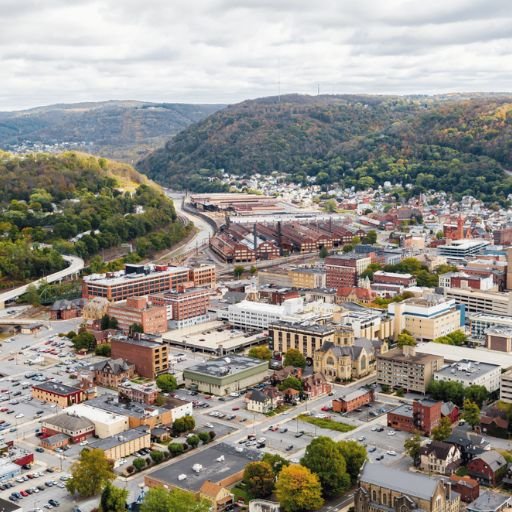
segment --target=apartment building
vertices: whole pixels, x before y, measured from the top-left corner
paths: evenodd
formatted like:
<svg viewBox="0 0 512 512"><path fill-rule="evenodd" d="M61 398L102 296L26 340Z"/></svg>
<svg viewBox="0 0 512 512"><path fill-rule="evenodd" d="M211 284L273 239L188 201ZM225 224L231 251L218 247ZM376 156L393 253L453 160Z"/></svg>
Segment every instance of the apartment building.
<svg viewBox="0 0 512 512"><path fill-rule="evenodd" d="M370 256L353 253L341 254L330 256L325 259L326 279L326 283L327 287L334 288L350 287L357 286L358 276L370 265L372 261Z"/></svg>
<svg viewBox="0 0 512 512"><path fill-rule="evenodd" d="M418 473L397 469L387 465L374 463L365 463L359 477L359 486L355 493L355 512L372 512L384 510L397 510L401 512L410 512L416 510L421 510L425 512L460 512L460 495L452 491L450 485L442 480Z"/></svg>
<svg viewBox="0 0 512 512"><path fill-rule="evenodd" d="M508 403L512 403L512 368L503 373L500 377L500 400Z"/></svg>
<svg viewBox="0 0 512 512"><path fill-rule="evenodd" d="M304 307L304 302L302 298L287 299L280 305L255 302L244 300L236 304L228 305L227 318L231 325L245 329L267 329L270 323L280 320L283 316L296 314L303 311Z"/></svg>
<svg viewBox="0 0 512 512"><path fill-rule="evenodd" d="M395 324L393 318L379 311L367 308L348 312L341 317L340 322L343 326L350 327L353 331L355 338L362 338L383 340L393 336Z"/></svg>
<svg viewBox="0 0 512 512"><path fill-rule="evenodd" d="M159 392L158 388L154 382L146 383L140 383L140 384L129 381L125 381L118 386L118 391L120 396L132 401L148 404L153 404L157 399Z"/></svg>
<svg viewBox="0 0 512 512"><path fill-rule="evenodd" d="M400 406L387 413L387 425L397 430L409 432L413 432L417 431L421 432L425 435L430 435L433 428L437 426L441 418L441 414L442 402L425 399L421 400L414 400L412 405L406 404Z"/></svg>
<svg viewBox="0 0 512 512"><path fill-rule="evenodd" d="M377 382L382 385L386 385L392 388L400 388L414 392L425 393L428 386L437 370L441 369L444 364L444 357L426 354L417 354L414 347L404 346L402 349L398 348L390 350L384 353L377 354Z"/></svg>
<svg viewBox="0 0 512 512"><path fill-rule="evenodd" d="M484 386L490 394L500 389L501 366L497 365L464 359L437 370L434 374L434 380L440 381L457 382L466 387L474 385Z"/></svg>
<svg viewBox="0 0 512 512"><path fill-rule="evenodd" d="M94 274L83 278L82 293L83 298L103 297L114 302L121 301L133 296L142 296L172 290L191 282L195 286L214 286L216 282L216 271L214 265L204 265L195 268L181 267L173 267L162 265L139 265L127 264L124 271L110 272L106 274Z"/></svg>
<svg viewBox="0 0 512 512"><path fill-rule="evenodd" d="M323 269L315 268L297 268L289 271L288 274L291 280L291 286L295 288L304 289L326 288L326 274Z"/></svg>
<svg viewBox="0 0 512 512"><path fill-rule="evenodd" d="M121 358L135 365L135 369L136 373L145 378L153 379L158 375L167 371L169 367L167 345L148 340L141 337L136 338L124 337L115 337L111 339L111 355L113 359Z"/></svg>
<svg viewBox="0 0 512 512"><path fill-rule="evenodd" d="M417 340L430 341L439 337L444 336L460 329L464 324L464 316L463 308L456 305L453 299L447 300L440 295L432 294L420 298L414 297L398 303L392 303L388 305L388 315L394 319L394 336L395 340L404 329L411 333Z"/></svg>
<svg viewBox="0 0 512 512"><path fill-rule="evenodd" d="M160 305L156 305L148 301L147 297L133 296L123 301L117 302L108 306L108 314L117 319L119 329L128 332L131 326L135 324L141 325L144 333L153 334L160 334L168 330L167 321L167 311L165 307Z"/></svg>
<svg viewBox="0 0 512 512"><path fill-rule="evenodd" d="M298 349L306 358L313 358L314 352L320 349L326 341L333 341L336 330L335 326L331 325L322 325L311 322L295 323L291 323L279 321L274 321L269 326L269 336L272 341L274 350L284 354L291 349ZM346 333L345 338L353 340L353 333L351 331Z"/></svg>
<svg viewBox="0 0 512 512"><path fill-rule="evenodd" d="M505 316L512 316L512 292L501 293L492 291L486 291L458 288L444 288L443 293L445 298L449 300L454 300L457 304L465 306L465 310L469 313L481 313Z"/></svg>
<svg viewBox="0 0 512 512"><path fill-rule="evenodd" d="M153 294L149 296L149 300L155 305L164 306L166 309L168 327L172 329L179 329L206 322L210 319L208 312L208 308L210 304L211 290L208 288L182 288L158 294Z"/></svg>

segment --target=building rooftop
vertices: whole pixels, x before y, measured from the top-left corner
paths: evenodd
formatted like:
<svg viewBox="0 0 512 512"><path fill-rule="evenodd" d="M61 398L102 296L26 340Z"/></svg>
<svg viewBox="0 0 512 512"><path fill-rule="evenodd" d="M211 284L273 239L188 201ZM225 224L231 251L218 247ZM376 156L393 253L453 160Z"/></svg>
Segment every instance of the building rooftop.
<svg viewBox="0 0 512 512"><path fill-rule="evenodd" d="M124 431L122 433L92 442L88 445L90 449L98 448L103 450L107 450L144 436L150 433L149 427L137 427L132 429Z"/></svg>
<svg viewBox="0 0 512 512"><path fill-rule="evenodd" d="M65 396L82 391L80 388L70 386L63 384L50 381L46 381L41 383L32 385L33 388L42 390L50 393L57 394L63 396Z"/></svg>
<svg viewBox="0 0 512 512"><path fill-rule="evenodd" d="M260 360L255 358L237 355L230 355L225 357L216 359L209 360L187 368L184 372L193 372L218 377L235 374L253 368L260 366L263 368L268 367L268 362Z"/></svg>
<svg viewBox="0 0 512 512"><path fill-rule="evenodd" d="M113 273L111 277L107 277L107 274L94 274L84 277L84 281L91 284L110 286L129 283L135 279L145 279L153 277L171 275L181 272L189 272L189 267L170 267L165 270L157 271L151 269L149 266L147 271L143 273L135 273L135 272L126 274L125 271L120 271Z"/></svg>
<svg viewBox="0 0 512 512"><path fill-rule="evenodd" d="M98 407L91 403L93 400L89 400L80 404L76 404L66 409L66 411L74 415L77 415L99 423L108 424L112 424L121 421L127 421L127 414L125 410L123 412L111 411Z"/></svg>
<svg viewBox="0 0 512 512"><path fill-rule="evenodd" d="M167 485L177 486L190 491L197 492L207 480L218 482L229 476L239 472L250 462L260 460L262 454L254 450L248 449L244 447L242 452L236 451L235 447L226 443L222 443L212 446L200 452L193 453L188 457L165 467L156 470L148 474L149 478L158 480ZM194 466L201 467L199 472L192 471ZM186 475L186 478L179 480L180 475ZM222 457L222 460L217 460Z"/></svg>
<svg viewBox="0 0 512 512"><path fill-rule="evenodd" d="M360 480L362 482L373 484L397 491L406 495L411 495L423 499L430 500L433 496L437 488L439 481L424 475L407 471L402 471L386 465L378 464L366 463L363 468Z"/></svg>
<svg viewBox="0 0 512 512"><path fill-rule="evenodd" d="M87 406L94 407L98 409L119 415L140 418L140 419L155 415L159 408L157 407L132 401L128 402L120 402L117 396L105 394L93 399L87 401Z"/></svg>
<svg viewBox="0 0 512 512"><path fill-rule="evenodd" d="M481 493L479 497L467 506L467 510L471 512L494 512L502 509L505 505L509 504L512 497L510 496L491 491L486 490Z"/></svg>
<svg viewBox="0 0 512 512"><path fill-rule="evenodd" d="M453 379L457 378L462 379L476 379L494 371L499 370L500 366L495 364L483 363L472 360L463 359L459 361L446 366L436 372L434 374Z"/></svg>
<svg viewBox="0 0 512 512"><path fill-rule="evenodd" d="M425 355L433 355L442 356L447 361L456 362L464 359L497 365L505 369L512 367L512 354L488 350L481 348L470 348L451 345L446 345L438 343L427 343L423 342L416 345L416 352Z"/></svg>
<svg viewBox="0 0 512 512"><path fill-rule="evenodd" d="M43 420L43 425L56 426L63 429L71 431L86 429L94 427L94 423L86 418L71 414L67 413L61 414Z"/></svg>
<svg viewBox="0 0 512 512"><path fill-rule="evenodd" d="M364 388L360 388L353 391L347 393L336 398L339 400L342 400L348 402L356 399L367 394L369 391Z"/></svg>
<svg viewBox="0 0 512 512"><path fill-rule="evenodd" d="M401 348L392 349L385 353L376 355L378 359L388 359L392 360L408 362L417 363L427 363L436 359L443 356L424 353L414 353L404 354Z"/></svg>
<svg viewBox="0 0 512 512"><path fill-rule="evenodd" d="M335 331L335 326L327 324L319 324L312 321L295 322L273 321L269 326L269 330L273 327L295 329L310 332L316 334L323 335L328 334Z"/></svg>
<svg viewBox="0 0 512 512"><path fill-rule="evenodd" d="M150 348L158 348L164 346L163 344L155 341L150 340L146 338L136 339L131 337L125 336L119 336L119 335L112 338L112 341L117 341L129 344L134 345Z"/></svg>
<svg viewBox="0 0 512 512"><path fill-rule="evenodd" d="M8 500L1 498L0 499L0 511L5 512L13 512L20 511L23 509L18 505Z"/></svg>

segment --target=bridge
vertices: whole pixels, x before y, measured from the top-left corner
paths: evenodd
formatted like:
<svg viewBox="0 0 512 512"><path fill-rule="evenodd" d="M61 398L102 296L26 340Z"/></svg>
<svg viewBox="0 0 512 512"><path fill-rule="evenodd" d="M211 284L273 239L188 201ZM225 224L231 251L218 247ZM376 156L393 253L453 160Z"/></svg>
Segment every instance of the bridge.
<svg viewBox="0 0 512 512"><path fill-rule="evenodd" d="M25 293L29 286L33 285L37 287L44 282L50 283L59 282L67 278L77 278L80 272L84 267L84 260L78 257L74 256L63 255L63 259L69 263L69 266L64 269L37 280L30 283L5 292L0 294L0 309L4 308L5 304L16 299Z"/></svg>

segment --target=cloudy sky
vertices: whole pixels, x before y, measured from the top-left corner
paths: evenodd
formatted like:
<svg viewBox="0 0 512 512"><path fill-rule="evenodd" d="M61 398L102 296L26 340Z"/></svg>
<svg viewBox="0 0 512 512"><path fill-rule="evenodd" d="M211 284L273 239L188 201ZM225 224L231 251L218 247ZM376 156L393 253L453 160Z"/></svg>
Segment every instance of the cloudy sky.
<svg viewBox="0 0 512 512"><path fill-rule="evenodd" d="M137 0L0 0L1 17L0 42L0 110L9 110L53 103L113 99L132 99L175 102L231 103L250 98L277 94L280 82L281 92L316 93L319 85L321 93L427 93L461 91L510 91L512 87L512 4L510 0Z"/></svg>

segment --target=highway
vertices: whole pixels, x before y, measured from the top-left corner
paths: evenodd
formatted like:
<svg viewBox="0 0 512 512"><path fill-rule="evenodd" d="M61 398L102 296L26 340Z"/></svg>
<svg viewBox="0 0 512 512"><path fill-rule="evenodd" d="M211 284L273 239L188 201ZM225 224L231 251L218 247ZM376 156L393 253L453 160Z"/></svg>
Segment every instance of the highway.
<svg viewBox="0 0 512 512"><path fill-rule="evenodd" d="M6 302L12 301L25 293L30 285L38 286L44 282L51 283L60 281L70 276L77 275L84 267L84 260L76 256L63 255L63 259L69 263L69 266L64 269L27 284L0 294L0 308L3 308Z"/></svg>

